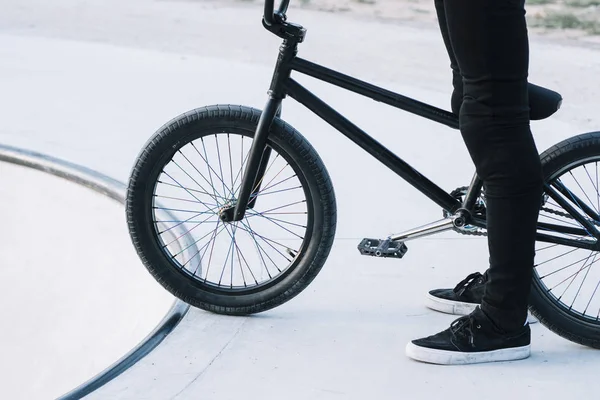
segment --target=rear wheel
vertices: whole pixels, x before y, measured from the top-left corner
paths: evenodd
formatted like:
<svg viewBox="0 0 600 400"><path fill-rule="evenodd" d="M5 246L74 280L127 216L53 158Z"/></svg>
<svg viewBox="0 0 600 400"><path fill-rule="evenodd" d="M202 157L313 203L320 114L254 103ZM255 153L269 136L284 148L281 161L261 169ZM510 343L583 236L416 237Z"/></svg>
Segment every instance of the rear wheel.
<svg viewBox="0 0 600 400"><path fill-rule="evenodd" d="M267 147L270 153L263 178L256 184L257 192L243 220L235 222L223 222L223 211L235 205L253 136L260 116L260 111L240 106L213 106L195 110L180 116L161 128L148 142L135 163L128 186L126 211L130 233L136 249L146 267L163 286L177 297L194 306L213 312L236 315L260 312L278 306L300 293L315 277L325 262L333 242L336 223L335 197L329 176L318 154L297 131L277 118L271 126ZM184 239L195 244L199 250L188 256L175 245ZM184 232L174 240L166 235L174 228Z"/></svg>
<svg viewBox="0 0 600 400"><path fill-rule="evenodd" d="M530 304L531 312L548 328L563 337L574 342L600 349L600 252L543 242L537 242L536 247L536 257ZM600 214L600 131L570 138L552 147L542 154L542 164L546 183L556 188L561 188L565 194L564 198L584 216L600 229L600 218L588 215L592 212L596 214ZM596 241L594 237L562 207L554 200L545 194L539 218L539 222L571 228L572 232L564 233L549 230L544 232L554 236L584 241Z"/></svg>

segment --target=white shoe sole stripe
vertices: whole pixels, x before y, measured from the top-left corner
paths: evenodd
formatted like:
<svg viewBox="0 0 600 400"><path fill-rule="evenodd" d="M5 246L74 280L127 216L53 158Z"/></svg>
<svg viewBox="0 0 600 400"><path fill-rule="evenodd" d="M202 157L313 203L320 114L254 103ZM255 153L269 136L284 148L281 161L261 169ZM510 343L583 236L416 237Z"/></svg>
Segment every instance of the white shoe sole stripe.
<svg viewBox="0 0 600 400"><path fill-rule="evenodd" d="M455 315L467 315L474 311L478 304L455 301L439 298L428 293L426 294L425 305L426 307L440 312ZM528 312L528 322L531 324L539 322L532 314Z"/></svg>
<svg viewBox="0 0 600 400"><path fill-rule="evenodd" d="M441 312L449 314L458 315L467 315L474 311L478 305L478 304L455 301L444 299L439 298L427 293L426 298L425 305L429 308Z"/></svg>
<svg viewBox="0 0 600 400"><path fill-rule="evenodd" d="M491 351L470 353L466 352L453 351L433 349L419 346L409 342L406 348L406 355L412 359L423 362L442 365L459 365L518 360L527 358L530 354L530 345L519 347L502 349Z"/></svg>

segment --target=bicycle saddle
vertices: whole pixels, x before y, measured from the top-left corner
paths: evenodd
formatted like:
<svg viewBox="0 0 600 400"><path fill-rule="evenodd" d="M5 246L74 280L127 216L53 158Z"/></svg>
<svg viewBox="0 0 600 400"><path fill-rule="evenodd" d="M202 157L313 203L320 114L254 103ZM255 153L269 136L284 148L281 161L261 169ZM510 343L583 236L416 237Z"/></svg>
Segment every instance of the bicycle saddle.
<svg viewBox="0 0 600 400"><path fill-rule="evenodd" d="M549 89L529 83L530 120L541 120L549 117L555 113L560 107L562 103L562 96L558 93Z"/></svg>
<svg viewBox="0 0 600 400"><path fill-rule="evenodd" d="M530 83L529 85L530 120L541 120L549 117L555 113L560 107L562 103L562 96L558 93L549 89ZM455 92L453 92L451 100L453 113L457 114L457 110L460 110L460 106L462 102L462 98Z"/></svg>

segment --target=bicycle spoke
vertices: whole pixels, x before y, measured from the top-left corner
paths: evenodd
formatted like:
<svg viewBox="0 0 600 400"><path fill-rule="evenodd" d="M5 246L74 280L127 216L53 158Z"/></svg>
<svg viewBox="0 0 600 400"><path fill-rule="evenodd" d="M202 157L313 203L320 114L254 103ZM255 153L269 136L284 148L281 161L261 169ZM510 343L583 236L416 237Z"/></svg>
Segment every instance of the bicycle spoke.
<svg viewBox="0 0 600 400"><path fill-rule="evenodd" d="M585 315L590 304L591 304L592 300L595 295L597 291L599 286L600 286L600 280L599 280L588 302L585 309L584 308L583 314ZM599 312L600 314L600 309Z"/></svg>
<svg viewBox="0 0 600 400"><path fill-rule="evenodd" d="M256 196L254 193L256 190L261 184L265 176L266 176L276 160L279 156L278 152L275 158L270 160L270 165L268 165L260 180L257 182L250 193L255 195ZM247 160L249 155L249 151L246 157L246 161L245 159L242 163L242 167L238 173L237 177L236 175L235 183L237 183L238 177L241 177L241 173L244 172L243 166ZM234 193L238 193L243 183L243 179L242 179L237 187L236 189L235 187Z"/></svg>
<svg viewBox="0 0 600 400"><path fill-rule="evenodd" d="M298 186L296 187L291 188L276 190L277 191L263 193L262 191L256 194L262 196L263 196L271 194L279 193L298 189L302 189L302 186Z"/></svg>
<svg viewBox="0 0 600 400"><path fill-rule="evenodd" d="M559 258L574 252L575 251L580 250L577 248L574 249L569 251L558 256L554 257L539 264L534 265L534 269L535 268L539 266L542 265Z"/></svg>
<svg viewBox="0 0 600 400"><path fill-rule="evenodd" d="M550 289L548 290L551 291L565 282L569 279L576 275L580 273L583 269L588 268L592 265L590 263L586 268L584 262L584 267L583 267L574 273L570 275L562 281Z"/></svg>
<svg viewBox="0 0 600 400"><path fill-rule="evenodd" d="M208 165L208 177L210 180L209 182L204 175L185 155L181 150L178 150L181 155L198 173L210 186L212 188L215 198L220 197L223 199L226 195L226 193L223 193L223 197L220 196L217 192L215 188L215 185L212 179L212 175L210 172L210 165L207 160L206 163L207 167ZM195 147L192 142L192 145L195 149Z"/></svg>
<svg viewBox="0 0 600 400"><path fill-rule="evenodd" d="M175 222L180 223L164 231L158 232L159 234L163 234L163 233L176 227L184 223L188 222L192 224L201 223L204 221L192 221L194 220L191 220L197 216L193 216L189 218L191 219L181 220L154 220L154 222L159 223L173 223ZM208 221L211 222L216 222L214 221Z"/></svg>
<svg viewBox="0 0 600 400"><path fill-rule="evenodd" d="M263 188L254 195L256 196L263 194L261 193L263 192L274 187L279 185L297 176L296 174L293 175L277 183L270 186L267 186Z"/></svg>
<svg viewBox="0 0 600 400"><path fill-rule="evenodd" d="M210 183L215 191L211 171L215 174L216 177L220 180L223 185L223 197L222 198L226 199L228 195L227 192L232 196L233 194L231 191L223 181L222 176L220 177L208 161L208 155L206 152L206 148L204 145L204 139L199 139L202 143L202 147L204 150L204 154L206 158L202 155L194 143L195 142L190 142L190 143L198 155L204 162L208 168L208 174L210 178ZM223 175L222 171L220 175ZM203 179L206 180L206 178Z"/></svg>
<svg viewBox="0 0 600 400"><path fill-rule="evenodd" d="M171 255L171 258L175 258L191 247L194 246L201 240L206 236L208 235L208 234L203 237L197 240L190 244L186 247L182 249L177 253L173 255ZM218 220L217 220L217 226L222 221Z"/></svg>
<svg viewBox="0 0 600 400"><path fill-rule="evenodd" d="M158 180L157 182L164 185L170 186L176 188L182 189L187 191L192 192L203 194L208 196L212 196L212 194L208 193L207 192L182 186L183 185L177 185L170 183Z"/></svg>
<svg viewBox="0 0 600 400"><path fill-rule="evenodd" d="M559 272L563 270L579 263L585 260L588 257L585 257L581 259L570 264L552 272L545 275L539 278L541 279L545 278Z"/></svg>
<svg viewBox="0 0 600 400"><path fill-rule="evenodd" d="M265 214L270 212L273 211L288 207L294 205L295 205L306 202L306 200L302 200L300 201L299 201L274 208L268 210L263 212L257 212L257 214Z"/></svg>
<svg viewBox="0 0 600 400"><path fill-rule="evenodd" d="M233 170L232 159L231 148L230 135L228 132L227 137L228 144L229 158L230 169L231 183L231 189L232 191L234 187L233 176ZM232 193L232 197L234 195L233 191Z"/></svg>
<svg viewBox="0 0 600 400"><path fill-rule="evenodd" d="M224 193L226 193L227 192L223 176L223 172L221 160L220 148L219 147L217 135L215 133L215 141L217 149L218 159L219 162L220 176L219 178L223 186Z"/></svg>
<svg viewBox="0 0 600 400"><path fill-rule="evenodd" d="M233 234L227 230L228 235L232 240L233 246L233 250L235 250L238 255L238 259L240 262L240 271L242 275L242 278L244 282L244 286L247 287L247 285L242 267L241 260L243 258L245 264L257 285L258 283L250 267L238 246L235 237L235 232L238 228L237 222L233 228ZM230 287L233 288L233 253L232 255L231 272L231 276Z"/></svg>
<svg viewBox="0 0 600 400"><path fill-rule="evenodd" d="M265 270L271 279L271 275L263 256L264 249L259 245L258 241L257 241L253 231L251 229L249 230L242 229L250 235L256 247L257 252L260 258ZM265 255L267 255L266 253L265 251Z"/></svg>
<svg viewBox="0 0 600 400"><path fill-rule="evenodd" d="M208 275L210 268L211 263L214 250L214 245L215 247L216 240L212 240L212 244L211 249L209 256L208 264L204 280L205 284L208 277Z"/></svg>
<svg viewBox="0 0 600 400"><path fill-rule="evenodd" d="M186 220L175 220L171 221L155 220L155 223L162 222L160 223L178 222L177 224L173 226L158 233L160 235L177 227L187 222L195 224L196 223L202 223L206 221L192 221L190 220L196 217L201 214L198 214L193 216ZM215 222L213 221L207 221L210 222Z"/></svg>
<svg viewBox="0 0 600 400"><path fill-rule="evenodd" d="M581 271L584 269L591 267L592 263L589 264L588 267L585 267L587 263L592 256L594 252L590 252L590 254L587 258L582 267L576 272L564 291L563 292L558 298L559 301L562 298L566 292L570 287Z"/></svg>
<svg viewBox="0 0 600 400"><path fill-rule="evenodd" d="M188 235L191 232L204 223L207 222L210 217L207 218L207 219L199 223L195 224L195 226L179 236L169 243L162 246L165 248L169 246L173 243L177 241L183 237Z"/></svg>
<svg viewBox="0 0 600 400"><path fill-rule="evenodd" d="M277 265L272 259L269 255L260 244L257 240L256 242L257 246L258 246L262 249L264 253L271 262L280 273L281 271L277 266ZM265 268L270 278L272 279L270 272L267 267L265 262ZM248 228L253 232L252 228L251 228L249 220L248 223ZM291 262L291 260L287 260L290 262Z"/></svg>
<svg viewBox="0 0 600 400"><path fill-rule="evenodd" d="M203 236L200 240L209 235L213 235L213 238L208 241L205 245L198 249L196 253L187 262L182 265L182 267L184 270L186 266L197 254L198 256L203 249L204 251L199 258L199 262L198 266L191 275L195 277L201 265L211 240L214 240L225 228L224 224L218 232L217 231L219 224L222 221L218 220L214 231L210 232Z"/></svg>
<svg viewBox="0 0 600 400"><path fill-rule="evenodd" d="M227 262L229 258L229 256L232 252L233 248L233 244L235 240L235 238L233 237L227 253L227 255L224 262L220 277L219 276L218 286L221 286L222 279L227 265ZM227 229L228 233L229 235L229 231Z"/></svg>
<svg viewBox="0 0 600 400"><path fill-rule="evenodd" d="M241 177L244 170L245 165L249 157L249 150L245 157L244 157L243 153L244 155L243 147L244 149L243 142L243 138L242 136L241 157L241 165L239 170L234 180L234 184L231 189L235 188L235 185L240 177ZM233 193L234 197L235 197L237 192L241 186L241 182L239 186L235 189Z"/></svg>
<svg viewBox="0 0 600 400"><path fill-rule="evenodd" d="M591 176L588 171L585 164L584 163L583 167L591 183L593 188L595 189L597 197L597 200L600 199L600 195L597 183L595 185L594 182ZM600 213L600 205L597 205L596 210L596 211ZM593 206L594 204L592 200L591 199L590 201Z"/></svg>
<svg viewBox="0 0 600 400"><path fill-rule="evenodd" d="M235 251L238 257L238 261L240 265L240 272L242 275L242 279L244 282L244 287L248 287L248 284L246 282L246 278L244 275L244 269L242 266L242 259L243 255L241 255L240 248L234 240L233 244L235 249ZM230 286L233 287L233 258L232 256L231 269L231 277ZM247 268L250 269L250 267L247 262L245 257L244 259L244 263L245 263ZM237 230L237 221L234 228ZM252 270L250 270L250 274L252 274ZM258 283L255 278L254 281ZM235 234L234 232L234 236L235 238Z"/></svg>
<svg viewBox="0 0 600 400"><path fill-rule="evenodd" d="M262 182L267 175L271 168L275 163L279 156L279 154L276 154L276 158L272 159L270 164L265 171L261 178L256 184L252 190L251 193L253 193L261 186ZM290 164L287 164L282 167L282 169L265 185L268 186L270 182L276 178L285 168L285 167Z"/></svg>
<svg viewBox="0 0 600 400"><path fill-rule="evenodd" d="M570 306L569 309L571 309L576 300L587 277L592 268L590 268L592 267L588 268L582 280ZM591 264L593 265L595 262L598 254L597 252L594 256L593 260Z"/></svg>
<svg viewBox="0 0 600 400"><path fill-rule="evenodd" d="M598 233L598 230L592 221L597 221L599 218L598 213L588 206L580 199L558 179L550 185L546 185L546 192L551 197L566 211L586 229L591 235L591 232ZM571 197L571 202L575 204L585 215L583 215L568 201L568 197ZM561 194L566 197L565 198L561 198ZM592 220L590 221L590 216Z"/></svg>
<svg viewBox="0 0 600 400"><path fill-rule="evenodd" d="M224 228L225 230L225 225L223 225L221 229L217 234L217 231L219 227L220 220L218 220L214 230L209 232L202 237L196 241L196 243L200 241L209 235L213 235L215 238ZM211 239L205 244L205 245L198 249L192 259L204 249L208 247L209 244ZM206 252L206 249L205 251L200 258L202 260ZM191 259L190 260L182 265L183 269Z"/></svg>
<svg viewBox="0 0 600 400"><path fill-rule="evenodd" d="M169 174L165 171L164 172L164 169L162 173L169 177L171 179L178 185L189 193L190 195L203 204L205 204L204 202L197 197L190 191L188 190ZM204 192L205 191L207 190L205 189L194 180ZM219 201L215 198L213 198L216 203L217 206L219 206ZM180 168L181 168L177 163L176 165ZM207 193L210 198L211 195ZM187 172L183 171L188 175Z"/></svg>
<svg viewBox="0 0 600 400"><path fill-rule="evenodd" d="M244 225L246 229L240 227L240 229L242 229L249 233L254 237L255 236L261 239L277 252L285 259L289 262L292 262L292 260L288 259L281 251L273 246L270 242L271 242L275 243L289 251L290 249L289 247L274 241L274 240L269 239L257 233L252 231L252 229L241 221L243 226Z"/></svg>
<svg viewBox="0 0 600 400"><path fill-rule="evenodd" d="M241 255L242 258L246 267L250 273L256 284L258 285L258 281L254 275L253 272L245 258L242 251L241 251L238 246L238 254ZM246 282L244 276L243 269L240 264L240 270L242 274L243 280L244 278L244 283L246 286Z"/></svg>
<svg viewBox="0 0 600 400"><path fill-rule="evenodd" d="M283 248L287 251L293 251L297 252L298 251L292 249L287 246L272 239L267 238L261 235L256 232L253 232L253 234L261 239L266 242L275 244ZM244 221L240 221L244 227L239 227L239 229L241 229L249 233L247 226L242 222ZM283 253L278 253L280 254L284 257ZM277 252L278 250L273 247ZM287 260L290 261L291 263L291 260Z"/></svg>
<svg viewBox="0 0 600 400"><path fill-rule="evenodd" d="M247 283L245 277L242 264L243 259L244 263L249 270L252 276L256 283L257 285L258 283L251 270L248 263L243 255L236 242L235 246L236 252L238 256L238 260L240 261L240 272L244 283L244 287L247 287ZM237 229L237 225L236 223L236 227Z"/></svg>
<svg viewBox="0 0 600 400"><path fill-rule="evenodd" d="M184 223L188 222L193 223L198 223L198 221L190 221L194 218L195 218L200 215L213 213L215 215L217 214L213 211L217 208L216 207L214 208L209 210L205 212L200 212L196 214L185 220L154 220L155 223L159 222L166 223L174 222L178 222L179 223L175 225L158 233L160 235L166 232L179 226Z"/></svg>
<svg viewBox="0 0 600 400"><path fill-rule="evenodd" d="M575 181L577 185L581 190L592 206L592 208L594 204L585 191L582 187L578 180L575 177L572 172L573 171L569 171L569 173L573 178ZM597 214L598 212L598 210L594 210L596 211ZM570 189L569 192L571 192Z"/></svg>
<svg viewBox="0 0 600 400"><path fill-rule="evenodd" d="M599 211L600 209L600 193L599 188L598 169L598 162L595 163L596 178L596 182L597 198L597 205Z"/></svg>
<svg viewBox="0 0 600 400"><path fill-rule="evenodd" d="M265 216L258 214L266 220L278 226L288 232L294 235L300 239L302 240L305 238L288 229L283 226L277 222L272 218L268 217L263 217Z"/></svg>
<svg viewBox="0 0 600 400"><path fill-rule="evenodd" d="M196 210L189 210L177 209L162 207L158 207L154 206L151 208L156 209L170 211L182 212L189 213L197 213L197 215L202 214L207 214L211 213L210 208L209 211L201 212L200 212ZM216 213L212 212L213 215Z"/></svg>
<svg viewBox="0 0 600 400"><path fill-rule="evenodd" d="M230 288L234 287L233 286L233 270L234 258L234 254L232 250L231 264L230 269ZM237 245L235 241L236 226L234 224L233 233L233 240L234 250ZM216 134L215 137L216 139Z"/></svg>
<svg viewBox="0 0 600 400"><path fill-rule="evenodd" d="M209 243L214 243L219 235L224 230L226 230L226 226L224 223L222 227L217 233L218 224L213 233L212 232L213 235L211 239L202 247L204 251L201 258L204 259L204 258L209 247L211 247L212 249L212 246L208 246L211 244ZM208 270L207 273L208 275Z"/></svg>
<svg viewBox="0 0 600 400"><path fill-rule="evenodd" d="M263 214L259 214L255 212L249 214L248 217L257 216L258 216L262 217L266 219L280 222L288 224L294 226L302 228L307 228L307 226L294 223L271 217L267 217Z"/></svg>
<svg viewBox="0 0 600 400"><path fill-rule="evenodd" d="M208 204L210 203L202 203L196 200L186 199L174 197L159 195L154 194L153 196L158 198L162 198L167 199L181 201L186 202L190 202L198 204ZM216 204L210 204L211 205L216 207Z"/></svg>
<svg viewBox="0 0 600 400"><path fill-rule="evenodd" d="M206 191L206 189L198 182L185 170L173 159L170 161L174 164L195 183L204 191ZM220 197L222 201L224 198L219 196L215 194L212 194L216 197L213 197L218 206L219 205L219 201L218 201L217 197ZM166 171L163 171L163 173L170 177L172 179L177 183L180 184L176 180L169 175ZM201 174L202 178L210 184L210 182ZM214 189L213 187L213 191L214 193Z"/></svg>
<svg viewBox="0 0 600 400"><path fill-rule="evenodd" d="M259 214L261 215L298 215L307 214L307 212L305 211L303 212L285 212L279 213L267 212L263 212Z"/></svg>
<svg viewBox="0 0 600 400"><path fill-rule="evenodd" d="M553 244L548 246L547 246L543 248L537 249L536 252L542 251L544 250L558 246L560 244Z"/></svg>

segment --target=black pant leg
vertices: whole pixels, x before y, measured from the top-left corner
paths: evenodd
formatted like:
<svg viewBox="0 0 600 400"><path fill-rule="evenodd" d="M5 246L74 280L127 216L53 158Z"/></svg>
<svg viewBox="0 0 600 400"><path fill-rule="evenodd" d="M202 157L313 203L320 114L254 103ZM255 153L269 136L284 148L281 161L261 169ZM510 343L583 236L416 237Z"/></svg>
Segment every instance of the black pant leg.
<svg viewBox="0 0 600 400"><path fill-rule="evenodd" d="M530 129L527 83L529 58L528 38L523 0L444 0L444 8L450 42L463 79L463 102L459 113L461 133L480 177L483 181L487 200L488 242L490 257L490 266L482 308L500 328L511 330L523 324L525 320L533 267L536 224L542 190L542 176L539 156Z"/></svg>
<svg viewBox="0 0 600 400"><path fill-rule="evenodd" d="M452 78L453 90L451 100L451 109L453 113L458 115L462 104L463 90L462 78L450 39L445 13L444 0L434 0L434 3L440 29L446 49L450 59L450 64L452 72Z"/></svg>

